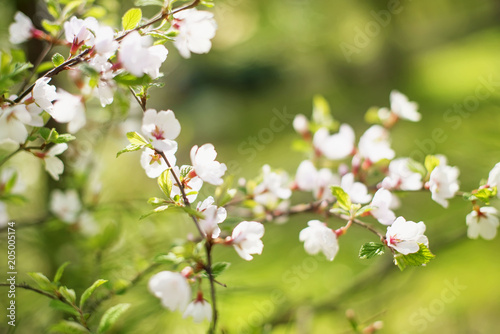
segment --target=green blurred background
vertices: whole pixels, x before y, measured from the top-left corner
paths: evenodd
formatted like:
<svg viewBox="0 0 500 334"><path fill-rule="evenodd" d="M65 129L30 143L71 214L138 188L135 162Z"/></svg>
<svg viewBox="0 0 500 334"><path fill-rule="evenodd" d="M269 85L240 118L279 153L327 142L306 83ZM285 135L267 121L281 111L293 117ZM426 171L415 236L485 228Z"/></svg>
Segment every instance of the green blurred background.
<svg viewBox="0 0 500 334"><path fill-rule="evenodd" d="M166 87L151 91L150 107L174 110L183 127L179 140L178 163L189 163L188 149L194 144L215 143L220 161L229 162L232 173L252 179L264 163L287 170L291 175L304 156L291 150L291 141L296 138L289 119L283 130L263 138L277 109L282 113L310 115L312 96L321 93L330 102L335 119L351 124L359 137L368 126L364 121L364 112L371 106L389 106L389 92L396 88L420 104L421 123L402 122L393 130L393 147L399 155L421 159L425 154L444 153L461 171L461 189L472 190L500 159L500 24L500 2L492 0L381 1L217 0L214 10L219 27L211 53L183 60L172 45L164 68ZM408 269L401 273L387 255L367 261L356 258L361 244L375 239L365 231L353 228L340 241L340 251L334 262L306 255L297 235L313 215L296 216L284 225L266 224L264 253L248 263L240 259L232 249L215 249L215 259L233 262L230 269L219 277L229 288L218 287L221 326L225 333L350 333L345 311L353 308L360 322L384 321L383 333L497 333L500 307L498 277L500 273L498 238L492 241L465 239L465 217L471 206L460 198L452 201L448 210L431 201L429 193L405 195L402 208L396 212L410 220L426 222L431 249L438 256L426 267ZM101 229L116 228L120 233L116 240L97 241L56 222L18 229L18 279L30 282L27 271L40 271L51 277L61 263L71 261L62 282L80 293L97 278L106 278L115 284L121 279L128 279L147 266L154 254L167 251L175 239L194 231L188 220L180 216L161 215L138 221L138 217L149 209L144 200L160 193L154 180L148 179L139 165L139 154L130 153L115 160L115 153L127 143L117 125L104 134L97 124L102 121L102 110L95 108L88 112L94 127L77 136L95 151L89 151L96 161L91 178L101 182L100 209L94 213ZM98 311L122 301L133 305L116 327L115 333L204 333L207 324L197 325L161 308L158 300L146 291L147 278L129 291L106 302ZM21 170L31 202L23 207L9 206L10 215L20 224L34 222L46 216L49 189L72 185L70 181L51 182L29 155L18 155L11 165L23 165ZM63 315L47 307L48 300L31 292L18 290L18 323L16 333L44 333ZM7 48L8 27L17 8L39 21L43 16L43 2L4 0L0 14L1 46ZM103 20L116 27L123 12L132 5L126 1L107 0L99 3L111 11ZM26 47L31 58L36 57L39 45L30 42ZM55 81L57 86L68 83L62 76ZM6 294L2 292L1 308L6 307ZM6 320L1 320L0 329L7 331ZM396 5L394 13L387 15L389 7ZM354 52L346 58L345 47ZM131 115L140 115L135 105ZM92 317L90 323L95 326L98 317ZM331 225L341 226L342 222L331 221ZM5 232L0 245L5 248ZM159 266L155 272L169 268ZM92 197L86 188L86 199Z"/></svg>

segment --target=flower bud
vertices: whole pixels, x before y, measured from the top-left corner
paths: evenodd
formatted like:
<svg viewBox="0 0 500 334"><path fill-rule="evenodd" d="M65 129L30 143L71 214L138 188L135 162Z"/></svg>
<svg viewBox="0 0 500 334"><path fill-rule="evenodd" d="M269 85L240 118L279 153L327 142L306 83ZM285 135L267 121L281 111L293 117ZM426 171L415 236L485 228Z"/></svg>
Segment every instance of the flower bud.
<svg viewBox="0 0 500 334"><path fill-rule="evenodd" d="M301 134L302 135L307 134L309 131L309 122L307 118L302 114L297 114L294 119L293 122L293 127L297 133Z"/></svg>

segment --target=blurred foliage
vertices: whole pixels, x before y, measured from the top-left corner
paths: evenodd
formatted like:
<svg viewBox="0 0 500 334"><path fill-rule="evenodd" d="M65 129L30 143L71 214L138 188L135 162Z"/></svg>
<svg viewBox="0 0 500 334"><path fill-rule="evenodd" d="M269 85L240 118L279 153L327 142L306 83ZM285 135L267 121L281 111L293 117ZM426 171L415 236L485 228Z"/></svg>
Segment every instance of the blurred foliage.
<svg viewBox="0 0 500 334"><path fill-rule="evenodd" d="M178 160L187 162L189 146L212 141L218 149L220 161L226 161L237 176L253 177L264 162L292 173L303 157L289 148L294 135L290 119L284 118L285 128L264 141L262 131L279 112L310 114L312 97L319 92L326 97L337 120L352 124L359 136L367 127L362 116L372 105L387 106L390 90L397 89L419 102L423 120L419 123L402 123L393 130L393 146L398 154L422 160L426 154L443 153L460 169L463 189L474 188L500 158L499 124L500 80L500 3L494 0L476 1L468 0L400 1L399 12L384 18L387 24L376 21L393 1L220 0L214 9L219 26L211 53L183 61L172 47L164 67L166 87L151 90L151 107L174 110L183 127L179 142ZM264 253L247 264L228 249L215 249L215 261L231 261L231 268L218 278L229 288L218 287L221 327L228 333L347 333L351 330L344 311L354 309L361 322L385 321L384 333L493 333L497 331L499 262L496 256L500 250L499 241L465 240L465 215L471 210L462 199L454 199L447 211L431 201L429 193L406 195L400 215L426 223L432 251L438 256L425 268L410 268L401 273L387 254L366 261L356 258L361 244L375 240L363 230L352 229L340 242L340 252L334 262L306 255L297 235L311 215L294 216L286 225L267 224ZM18 278L30 282L27 272L40 271L52 278L60 264L70 261L61 282L80 294L99 277L109 280L105 287L127 285L157 254L168 249L175 239L194 231L188 220L180 216L156 215L140 221L139 217L149 209L145 199L160 193L155 181L146 178L134 153L115 158L116 152L126 144L125 132L116 127L96 127L78 135L78 150L96 156L93 175L87 175L76 160L69 172L82 177L79 187L92 204L92 180L99 180L99 208L94 214L102 232L96 236L84 237L74 228L55 221L18 229ZM108 300L99 312L119 303L132 303L115 333L201 333L206 329L160 307L158 300L146 291L146 279L125 294ZM19 174L28 186L29 205L8 207L17 225L35 223L47 215L48 192L62 186L49 180L42 170L28 156L18 155L11 164L24 165ZM17 289L18 317L17 333L43 333L63 315L48 308L47 298ZM0 46L7 48L8 26L17 8L33 18L36 26L47 16L36 1L3 1L0 16ZM128 1L108 0L96 2L110 12L102 20L119 27L121 14L130 7ZM368 37L359 52L346 59L340 43L354 44L364 34ZM89 113L93 121L105 123L120 113L119 109L104 112L97 107ZM26 45L29 60L34 61L41 47L36 41ZM62 76L55 83L71 88L71 82ZM140 118L137 106L132 106L131 115ZM7 300L2 289L1 307L5 309ZM100 316L88 320L95 327ZM0 327L6 330L5 318Z"/></svg>

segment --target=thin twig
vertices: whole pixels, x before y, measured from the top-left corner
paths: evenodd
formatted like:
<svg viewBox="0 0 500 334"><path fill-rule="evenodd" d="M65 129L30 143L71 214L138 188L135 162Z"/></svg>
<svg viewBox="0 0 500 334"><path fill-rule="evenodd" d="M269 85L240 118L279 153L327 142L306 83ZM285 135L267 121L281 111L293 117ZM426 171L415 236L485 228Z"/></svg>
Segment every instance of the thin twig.
<svg viewBox="0 0 500 334"><path fill-rule="evenodd" d="M55 300L60 300L60 299L53 295L49 293L31 286L26 283L17 283L19 284L14 284L15 287L20 288L27 290L33 291L39 294ZM2 283L4 282L0 283L0 286L10 287L12 284L8 283Z"/></svg>

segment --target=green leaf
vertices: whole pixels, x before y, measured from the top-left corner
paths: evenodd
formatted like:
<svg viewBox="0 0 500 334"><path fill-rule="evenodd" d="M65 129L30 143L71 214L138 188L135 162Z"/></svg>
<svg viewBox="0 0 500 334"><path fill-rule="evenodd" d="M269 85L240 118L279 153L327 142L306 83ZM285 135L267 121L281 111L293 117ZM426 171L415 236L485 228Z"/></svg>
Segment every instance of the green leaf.
<svg viewBox="0 0 500 334"><path fill-rule="evenodd" d="M50 61L46 61L41 63L36 70L37 75L39 73L40 73L48 71L52 69L53 67L53 63Z"/></svg>
<svg viewBox="0 0 500 334"><path fill-rule="evenodd" d="M380 118L379 115L379 107L370 107L365 114L364 118L365 120L368 124L380 124L382 123Z"/></svg>
<svg viewBox="0 0 500 334"><path fill-rule="evenodd" d="M173 184L170 175L171 171L169 167L158 177L157 181L160 188L165 195L169 198L171 193Z"/></svg>
<svg viewBox="0 0 500 334"><path fill-rule="evenodd" d="M27 70L33 66L29 63L27 63L25 57L24 53L20 50L11 50L10 53L0 52L0 95L11 90L13 85L22 81L28 74Z"/></svg>
<svg viewBox="0 0 500 334"><path fill-rule="evenodd" d="M59 53L55 53L52 57L52 63L53 63L55 67L57 67L61 65L65 62L65 58L60 54Z"/></svg>
<svg viewBox="0 0 500 334"><path fill-rule="evenodd" d="M129 152L137 151L143 148L144 146L145 145L141 145L129 144L123 149L117 152L116 158L117 156L118 158L121 154Z"/></svg>
<svg viewBox="0 0 500 334"><path fill-rule="evenodd" d="M438 166L439 166L440 162L438 158L436 156L432 155L427 155L424 163L425 167L429 174Z"/></svg>
<svg viewBox="0 0 500 334"><path fill-rule="evenodd" d="M43 127L39 129L39 132L42 138L47 142L48 142L53 139L58 137L58 134L54 127L51 129Z"/></svg>
<svg viewBox="0 0 500 334"><path fill-rule="evenodd" d="M163 205L168 202L165 199L156 197L152 197L148 199L147 203L153 206L156 206Z"/></svg>
<svg viewBox="0 0 500 334"><path fill-rule="evenodd" d="M162 7L164 6L164 2L159 0L137 0L133 2L135 6L158 6Z"/></svg>
<svg viewBox="0 0 500 334"><path fill-rule="evenodd" d="M11 176L4 185L3 188L3 192L7 194L11 192L11 191L14 187L17 181L18 175L17 171L14 171Z"/></svg>
<svg viewBox="0 0 500 334"><path fill-rule="evenodd" d="M97 19L104 17L107 13L107 10L103 7L95 5L93 5L84 15L84 17L93 17Z"/></svg>
<svg viewBox="0 0 500 334"><path fill-rule="evenodd" d="M43 19L41 23L43 28L47 31L50 35L55 36L58 34L61 29L61 25L60 25L57 23L52 22L45 19Z"/></svg>
<svg viewBox="0 0 500 334"><path fill-rule="evenodd" d="M330 213L338 215L350 215L350 211L339 207L335 207L331 209L330 208Z"/></svg>
<svg viewBox="0 0 500 334"><path fill-rule="evenodd" d="M474 193L471 195L488 205L491 199L496 198L497 194L497 188L495 185L494 187L482 188L478 190Z"/></svg>
<svg viewBox="0 0 500 334"><path fill-rule="evenodd" d="M123 15L122 20L122 25L124 30L130 30L136 28L140 22L142 18L142 13L141 9L137 8L132 8L129 10Z"/></svg>
<svg viewBox="0 0 500 334"><path fill-rule="evenodd" d="M76 309L69 305L59 300L54 299L49 302L49 307L50 307L56 310L68 313L77 317L81 316L80 315L78 311Z"/></svg>
<svg viewBox="0 0 500 334"><path fill-rule="evenodd" d="M148 144L147 140L139 134L136 132L128 132L127 135L127 137L130 143L136 145L140 145L144 146Z"/></svg>
<svg viewBox="0 0 500 334"><path fill-rule="evenodd" d="M399 253L394 256L395 263L400 269L402 271L408 266L420 266L429 262L436 256L431 253L429 249L423 244L419 244L420 247L418 252L405 255Z"/></svg>
<svg viewBox="0 0 500 334"><path fill-rule="evenodd" d="M199 3L202 5L208 8L212 8L216 5L212 2L214 1L209 0L205 1L206 0L203 0Z"/></svg>
<svg viewBox="0 0 500 334"><path fill-rule="evenodd" d="M21 205L27 202L28 201L27 198L21 195L15 194L4 194L0 196L0 198L2 201L9 202L15 205Z"/></svg>
<svg viewBox="0 0 500 334"><path fill-rule="evenodd" d="M356 211L355 216L356 217L357 217L361 216L370 211L377 208L376 206L370 205L365 205Z"/></svg>
<svg viewBox="0 0 500 334"><path fill-rule="evenodd" d="M62 16L64 17L68 17L75 13L78 8L84 1L82 0L75 0L73 1L69 1L66 5L62 11Z"/></svg>
<svg viewBox="0 0 500 334"><path fill-rule="evenodd" d="M60 280L60 279L62 276L65 269L70 263L68 260L67 262L63 263L58 269L54 277L53 281L54 283L58 283Z"/></svg>
<svg viewBox="0 0 500 334"><path fill-rule="evenodd" d="M184 211L190 215L194 216L201 219L204 219L205 217L203 213L191 207L184 206L180 208Z"/></svg>
<svg viewBox="0 0 500 334"><path fill-rule="evenodd" d="M384 250L386 246L382 243L369 242L362 245L362 246L359 252L359 258L362 259L369 259L375 256L384 254Z"/></svg>
<svg viewBox="0 0 500 334"><path fill-rule="evenodd" d="M338 127L338 123L334 121L333 117L332 117L329 104L323 96L319 95L315 95L313 98L313 104L312 119L318 128L322 127L326 127L330 130L336 130Z"/></svg>
<svg viewBox="0 0 500 334"><path fill-rule="evenodd" d="M147 85L152 82L152 78L147 75L146 74L141 77L137 77L131 74L126 72L123 72L113 77L113 81L114 80L118 83L127 86L142 86Z"/></svg>
<svg viewBox="0 0 500 334"><path fill-rule="evenodd" d="M109 281L103 279L99 279L93 283L90 287L85 290L81 296L79 306L82 310L85 304L85 303L88 299L94 292L97 288L107 282Z"/></svg>
<svg viewBox="0 0 500 334"><path fill-rule="evenodd" d="M408 167L410 171L420 174L421 174L424 178L427 172L426 169L424 165L410 158L407 162L407 167Z"/></svg>
<svg viewBox="0 0 500 334"><path fill-rule="evenodd" d="M51 140L51 142L58 144L63 143L67 143L76 139L76 137L70 134L59 134L57 137L57 138Z"/></svg>
<svg viewBox="0 0 500 334"><path fill-rule="evenodd" d="M352 203L349 196L341 187L337 186L331 186L332 195L336 197L337 198L337 202L341 208L345 209L349 212L351 208L352 204Z"/></svg>
<svg viewBox="0 0 500 334"><path fill-rule="evenodd" d="M72 321L63 320L58 323L59 324L54 325L50 328L50 332L53 333L74 334L83 334L90 333L86 328L81 325L77 323Z"/></svg>
<svg viewBox="0 0 500 334"><path fill-rule="evenodd" d="M215 277L219 276L221 274L230 267L231 263L227 262L217 262L219 263L214 263L212 267L212 276ZM209 278L207 273L206 272L202 274L203 277L208 278Z"/></svg>
<svg viewBox="0 0 500 334"><path fill-rule="evenodd" d="M99 334L107 332L116 322L119 318L130 306L130 304L117 304L106 311L102 317L99 324L97 333Z"/></svg>
<svg viewBox="0 0 500 334"><path fill-rule="evenodd" d="M166 264L179 264L183 262L184 261L184 257L176 255L175 253L171 252L167 253L169 254L160 254L156 256L153 260L155 263Z"/></svg>
<svg viewBox="0 0 500 334"><path fill-rule="evenodd" d="M76 137L70 134L59 134L54 127L51 129L43 127L38 130L38 131L41 136L45 141L47 143L56 143L54 144L66 143L72 141L76 139Z"/></svg>
<svg viewBox="0 0 500 334"><path fill-rule="evenodd" d="M53 292L56 288L50 281L46 276L41 273L33 272L29 272L31 273L28 273L36 283L40 289L41 289L45 291Z"/></svg>
<svg viewBox="0 0 500 334"><path fill-rule="evenodd" d="M154 210L142 215L139 219L141 220L153 214L159 213L165 211L171 207L173 207L172 205L168 204L166 205L162 205L155 208Z"/></svg>
<svg viewBox="0 0 500 334"><path fill-rule="evenodd" d="M66 300L72 304L75 304L76 300L76 295L74 290L72 289L70 289L65 286L61 286L60 288L59 286L59 292Z"/></svg>
<svg viewBox="0 0 500 334"><path fill-rule="evenodd" d="M50 15L51 15L56 19L58 19L60 17L61 9L59 3L59 1L55 0L46 0L47 4L47 8Z"/></svg>

